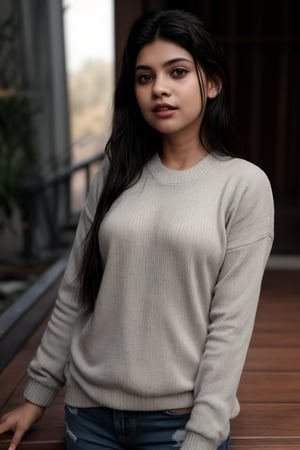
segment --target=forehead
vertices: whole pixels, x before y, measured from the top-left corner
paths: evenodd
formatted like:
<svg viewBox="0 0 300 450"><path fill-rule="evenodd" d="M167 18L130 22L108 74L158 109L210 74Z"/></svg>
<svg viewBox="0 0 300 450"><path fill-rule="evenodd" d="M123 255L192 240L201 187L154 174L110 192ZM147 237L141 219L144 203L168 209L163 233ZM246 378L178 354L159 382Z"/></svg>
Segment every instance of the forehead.
<svg viewBox="0 0 300 450"><path fill-rule="evenodd" d="M161 65L170 60L180 58L186 59L192 63L193 63L193 56L186 50L182 47L173 42L168 41L160 39L158 39L153 42L144 46L140 51L137 56L136 62L136 66L140 65L155 66Z"/></svg>

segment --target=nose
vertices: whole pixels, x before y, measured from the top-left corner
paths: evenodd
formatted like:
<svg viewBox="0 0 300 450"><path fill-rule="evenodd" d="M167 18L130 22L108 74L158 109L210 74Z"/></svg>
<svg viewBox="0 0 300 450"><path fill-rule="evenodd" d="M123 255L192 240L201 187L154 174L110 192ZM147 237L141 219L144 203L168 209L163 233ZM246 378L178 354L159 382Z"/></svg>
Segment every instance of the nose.
<svg viewBox="0 0 300 450"><path fill-rule="evenodd" d="M152 91L153 97L157 98L165 96L168 97L171 95L170 88L167 81L165 77L161 76L160 76L156 78L154 84L153 82L153 87Z"/></svg>

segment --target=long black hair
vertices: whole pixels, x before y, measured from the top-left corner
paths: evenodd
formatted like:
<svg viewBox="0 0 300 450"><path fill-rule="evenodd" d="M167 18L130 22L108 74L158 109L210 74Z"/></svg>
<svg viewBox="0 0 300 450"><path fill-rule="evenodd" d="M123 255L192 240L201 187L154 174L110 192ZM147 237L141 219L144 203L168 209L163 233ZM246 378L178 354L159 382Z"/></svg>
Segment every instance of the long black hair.
<svg viewBox="0 0 300 450"><path fill-rule="evenodd" d="M159 38L172 42L182 47L190 53L193 57L196 67L201 68L206 77L215 81L219 89L219 94L214 99L207 99L199 136L202 143L208 152L216 152L226 154L232 154L233 150L232 128L230 119L229 90L229 84L223 52L218 44L207 30L203 22L197 17L185 11L179 10L164 10L145 14L135 22L129 34L125 48L119 77L115 92L111 135L105 147L105 152L109 160L109 166L101 196L98 203L93 222L84 242L83 256L79 275L80 285L79 294L80 302L87 314L93 311L102 277L103 269L101 263L98 235L99 228L105 215L113 203L121 194L138 180L142 173L144 166L161 147L161 135L145 121L139 109L135 95L135 66L138 53L146 45ZM202 97L203 95L201 75L199 70L199 83Z"/></svg>

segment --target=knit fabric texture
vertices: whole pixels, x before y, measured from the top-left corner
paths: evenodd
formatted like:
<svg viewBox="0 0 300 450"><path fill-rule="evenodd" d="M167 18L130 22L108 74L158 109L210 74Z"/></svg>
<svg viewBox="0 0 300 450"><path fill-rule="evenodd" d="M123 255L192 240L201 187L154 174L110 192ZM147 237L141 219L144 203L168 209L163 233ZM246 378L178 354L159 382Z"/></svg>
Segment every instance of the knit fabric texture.
<svg viewBox="0 0 300 450"><path fill-rule="evenodd" d="M91 407L100 405L121 410L146 411L193 407L182 450L215 450L227 438L230 428L230 419L239 414L239 403L236 395L253 328L263 274L273 241L273 198L268 178L260 168L242 159L210 154L193 167L185 170L172 170L164 166L157 153L147 164L139 181L116 200L105 217L99 231L99 243L104 272L93 314L87 317L82 314L78 300L78 272L83 250L83 242L92 221L109 163L104 163L94 178L86 204L80 218L73 246L51 318L35 357L29 365L29 380L24 395L29 401L44 406L51 405L58 390L66 383L66 403L74 407Z"/></svg>

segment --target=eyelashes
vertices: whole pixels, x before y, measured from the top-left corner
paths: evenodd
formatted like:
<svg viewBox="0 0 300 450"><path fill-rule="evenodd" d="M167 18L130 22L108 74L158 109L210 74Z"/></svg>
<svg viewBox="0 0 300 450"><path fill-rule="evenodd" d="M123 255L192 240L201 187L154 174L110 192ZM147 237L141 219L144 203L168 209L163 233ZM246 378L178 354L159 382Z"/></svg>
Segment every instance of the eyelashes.
<svg viewBox="0 0 300 450"><path fill-rule="evenodd" d="M176 68L172 73L173 77L177 78L181 78L185 76L188 72L186 69L182 68Z"/></svg>
<svg viewBox="0 0 300 450"><path fill-rule="evenodd" d="M147 74L141 74L143 75L139 75L136 79L137 82L141 84L145 84L151 81L153 77L151 76L153 75Z"/></svg>
<svg viewBox="0 0 300 450"><path fill-rule="evenodd" d="M171 78L176 79L180 79L186 76L189 71L188 70L184 68L179 67L174 69L170 72L170 74ZM147 84L151 82L155 77L153 74L149 73L143 73L145 74L141 74L136 77L136 82L140 84Z"/></svg>

